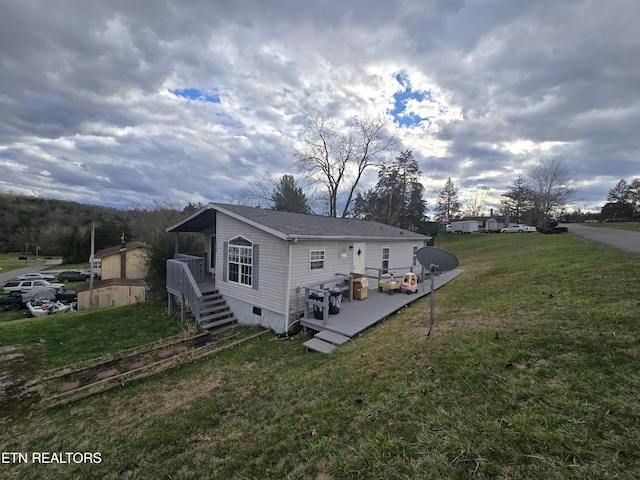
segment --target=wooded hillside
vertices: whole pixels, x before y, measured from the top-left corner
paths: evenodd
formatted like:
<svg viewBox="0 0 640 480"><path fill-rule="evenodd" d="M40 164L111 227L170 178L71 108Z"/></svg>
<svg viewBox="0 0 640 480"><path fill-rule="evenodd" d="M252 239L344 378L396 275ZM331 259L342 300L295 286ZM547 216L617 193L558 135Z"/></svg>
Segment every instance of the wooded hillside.
<svg viewBox="0 0 640 480"><path fill-rule="evenodd" d="M158 235L163 233L165 228L199 208L196 204L180 208L165 200L156 202L156 208L123 210L62 200L31 197L0 193L0 252L6 253L13 252L35 256L37 249L40 256L60 255L72 263L88 261L90 253L90 234L92 222L96 224L96 250L119 244L123 232L127 241L138 240L148 242Z"/></svg>

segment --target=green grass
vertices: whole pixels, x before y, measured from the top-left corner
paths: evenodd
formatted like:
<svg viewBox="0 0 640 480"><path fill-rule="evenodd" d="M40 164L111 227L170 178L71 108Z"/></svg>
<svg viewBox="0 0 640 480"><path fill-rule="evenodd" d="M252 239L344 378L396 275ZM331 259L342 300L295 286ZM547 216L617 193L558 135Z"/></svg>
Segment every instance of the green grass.
<svg viewBox="0 0 640 480"><path fill-rule="evenodd" d="M165 307L147 303L128 306L103 309L92 312L77 312L41 318L28 318L25 310L17 312L7 312L0 315L0 347L10 345L31 345L42 344L45 350L45 368L54 368L115 352L179 333L181 329L179 323L167 316Z"/></svg>
<svg viewBox="0 0 640 480"><path fill-rule="evenodd" d="M28 266L36 265L36 259L35 255L29 255L27 261L23 260L18 260L19 256L24 254L19 252L10 252L12 253L0 254L0 271L4 273ZM63 264L50 266L42 271L56 270L79 269L89 269L89 263L74 264ZM37 265L44 265L48 257L39 256Z"/></svg>
<svg viewBox="0 0 640 480"><path fill-rule="evenodd" d="M18 259L21 253L17 252L18 253L12 253L0 254L0 268L2 268L1 272L5 273L16 269L35 264L35 256L29 256L27 261ZM41 257L39 259L39 263L44 263L45 259Z"/></svg>
<svg viewBox="0 0 640 480"><path fill-rule="evenodd" d="M640 231L640 222L609 222L605 223L599 223L587 224L590 226L598 228L606 228L621 229L635 231Z"/></svg>
<svg viewBox="0 0 640 480"><path fill-rule="evenodd" d="M443 236L439 246L455 253L466 272L437 292L434 336L427 338L429 299L421 299L330 355L306 353L301 338L288 342L267 336L146 381L47 412L36 411L3 427L1 451L80 451L101 452L101 465L0 465L18 478L149 478L434 479L529 479L640 478L640 378L637 373L640 356L637 286L640 282L640 259L595 246L568 235L531 235ZM105 335L95 335L96 342L106 340Z"/></svg>

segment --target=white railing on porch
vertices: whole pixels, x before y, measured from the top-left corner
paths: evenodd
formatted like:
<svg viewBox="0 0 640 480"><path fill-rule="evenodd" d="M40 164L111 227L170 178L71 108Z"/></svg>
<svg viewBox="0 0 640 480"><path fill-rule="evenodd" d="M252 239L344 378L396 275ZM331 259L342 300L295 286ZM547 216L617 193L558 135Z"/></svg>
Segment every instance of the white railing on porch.
<svg viewBox="0 0 640 480"><path fill-rule="evenodd" d="M199 309L203 297L196 280L192 272L191 267L187 261L181 260L167 260L166 288L169 294L168 302L169 314L172 314L173 299L172 295L180 296L182 305L181 312L181 319L184 323L185 309L185 305L189 305L197 321L199 321L200 315Z"/></svg>

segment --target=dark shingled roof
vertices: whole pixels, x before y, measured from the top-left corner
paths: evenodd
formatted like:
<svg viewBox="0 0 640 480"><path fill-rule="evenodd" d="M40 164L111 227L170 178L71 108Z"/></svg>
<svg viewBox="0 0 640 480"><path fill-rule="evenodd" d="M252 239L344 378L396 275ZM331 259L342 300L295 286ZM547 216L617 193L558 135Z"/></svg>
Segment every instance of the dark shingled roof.
<svg viewBox="0 0 640 480"><path fill-rule="evenodd" d="M202 231L214 224L216 212L220 212L268 232L283 239L303 238L376 239L398 240L407 239L426 240L427 236L396 227L393 227L376 222L353 219L346 219L315 215L276 211L272 210L246 206L211 203L205 207L179 223L166 229L167 232L197 232Z"/></svg>

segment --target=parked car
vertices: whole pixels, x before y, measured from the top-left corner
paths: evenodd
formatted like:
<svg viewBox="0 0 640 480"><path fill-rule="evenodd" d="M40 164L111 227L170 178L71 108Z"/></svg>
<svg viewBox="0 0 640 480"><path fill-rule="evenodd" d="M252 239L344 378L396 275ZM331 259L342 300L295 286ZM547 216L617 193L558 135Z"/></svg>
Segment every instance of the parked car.
<svg viewBox="0 0 640 480"><path fill-rule="evenodd" d="M20 292L25 293L35 287L40 287L44 286L53 288L57 291L66 289L65 283L51 283L45 280L13 280L4 285L3 292L5 293L16 292Z"/></svg>
<svg viewBox="0 0 640 480"><path fill-rule="evenodd" d="M17 280L54 280L55 276L50 274L44 274L39 272L35 272L33 273L27 273L16 277Z"/></svg>
<svg viewBox="0 0 640 480"><path fill-rule="evenodd" d="M502 233L511 233L536 232L537 228L533 226L530 226L522 224L515 224L517 225L512 225L508 227L504 228L503 228L499 231Z"/></svg>
<svg viewBox="0 0 640 480"><path fill-rule="evenodd" d="M21 308L25 308L25 303L23 302L22 293L20 292L12 292L4 294L0 298L0 310L9 310L13 311L18 310Z"/></svg>
<svg viewBox="0 0 640 480"><path fill-rule="evenodd" d="M63 303L68 303L77 302L77 295L76 291L72 290L66 290L64 291L58 291L56 294L56 298L55 296L56 301L59 301Z"/></svg>
<svg viewBox="0 0 640 480"><path fill-rule="evenodd" d="M86 270L68 270L61 272L58 276L58 281L65 283L70 282L75 282L84 281L90 278L90 272Z"/></svg>

